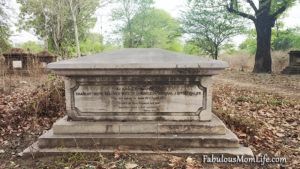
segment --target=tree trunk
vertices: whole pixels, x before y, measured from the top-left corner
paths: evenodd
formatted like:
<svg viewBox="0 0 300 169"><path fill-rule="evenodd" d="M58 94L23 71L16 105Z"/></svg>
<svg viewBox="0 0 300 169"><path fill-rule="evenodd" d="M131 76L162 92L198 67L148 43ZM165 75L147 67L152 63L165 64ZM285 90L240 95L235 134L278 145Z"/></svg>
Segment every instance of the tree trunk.
<svg viewBox="0 0 300 169"><path fill-rule="evenodd" d="M257 18L257 19L255 22L256 29L257 35L257 46L255 58L255 63L253 71L255 73L271 73L272 71L272 63L270 49L271 51L271 40L272 22L269 18L265 17L268 19Z"/></svg>
<svg viewBox="0 0 300 169"><path fill-rule="evenodd" d="M81 55L79 41L78 34L78 30L76 17L75 12L76 9L73 8L73 1L71 0L69 0L70 7L72 15L73 22L74 26L75 36L76 45L77 57L80 57Z"/></svg>
<svg viewBox="0 0 300 169"><path fill-rule="evenodd" d="M217 60L218 59L218 55L219 51L218 52L218 47L219 46L215 45L215 54L214 59Z"/></svg>
<svg viewBox="0 0 300 169"><path fill-rule="evenodd" d="M79 42L78 33L78 29L77 25L76 16L73 16L74 25L75 35L76 44L77 50L77 56L80 57L81 55L80 47Z"/></svg>

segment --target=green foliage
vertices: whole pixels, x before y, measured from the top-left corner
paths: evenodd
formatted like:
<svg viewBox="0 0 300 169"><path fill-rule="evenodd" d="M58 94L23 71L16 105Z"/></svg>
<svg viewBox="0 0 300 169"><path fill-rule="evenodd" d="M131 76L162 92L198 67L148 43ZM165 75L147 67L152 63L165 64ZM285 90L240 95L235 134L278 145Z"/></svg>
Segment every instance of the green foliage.
<svg viewBox="0 0 300 169"><path fill-rule="evenodd" d="M285 50L300 49L300 37L299 28L293 28L291 29L280 30L278 29L272 29L271 42L271 48L274 50ZM239 49L247 51L250 54L255 54L256 50L256 33L255 29L252 29L247 32L248 36L246 40L239 45ZM281 25L280 28L283 29L283 25Z"/></svg>
<svg viewBox="0 0 300 169"><path fill-rule="evenodd" d="M3 53L11 48L10 42L9 44L8 38L10 37L11 33L10 29L9 28L8 18L9 18L7 14L7 0L0 0L0 55L2 51Z"/></svg>
<svg viewBox="0 0 300 169"><path fill-rule="evenodd" d="M176 51L182 51L182 46L177 38L179 35L179 23L174 19L166 12L160 9L150 9L143 13L139 13L135 15L132 21L132 26L135 42L133 47L142 48L159 48L171 50ZM125 34L125 42L124 46L129 48L129 41Z"/></svg>
<svg viewBox="0 0 300 169"><path fill-rule="evenodd" d="M258 97L248 97L240 96L236 98L235 101L238 102L249 102L259 104L259 103L263 103L263 101Z"/></svg>
<svg viewBox="0 0 300 169"><path fill-rule="evenodd" d="M25 50L29 49L31 53L35 53L35 54L40 52L43 51L43 47L42 45L37 43L33 41L28 41L22 44L16 44L16 47L19 47L24 49Z"/></svg>
<svg viewBox="0 0 300 169"><path fill-rule="evenodd" d="M102 42L103 36L99 34L93 33L89 33L85 39L81 41L80 42L80 49L83 54L94 53L99 53L103 51L103 46Z"/></svg>
<svg viewBox="0 0 300 169"><path fill-rule="evenodd" d="M1 34L0 37L0 56L2 51L3 52L10 50L12 47L11 45L7 39L8 38L1 37Z"/></svg>
<svg viewBox="0 0 300 169"><path fill-rule="evenodd" d="M122 47L120 46L119 46L114 43L108 41L108 42L105 43L103 47L104 48L103 52L109 51L117 49L120 49Z"/></svg>
<svg viewBox="0 0 300 169"><path fill-rule="evenodd" d="M187 9L182 13L181 20L183 27L184 32L191 36L191 41L200 48L207 54L213 57L214 59L218 58L219 51L221 47L225 41L229 40L229 38L242 32L243 32L244 28L239 18L234 15L229 13L220 1L214 0L210 1L202 0L190 0L187 5Z"/></svg>
<svg viewBox="0 0 300 169"><path fill-rule="evenodd" d="M111 17L112 21L116 21L121 24L119 25L117 24L115 32L118 33L122 34L123 38L123 46L126 47L132 48L136 46L135 43L135 36L133 32L132 21L134 17L138 14L142 14L145 18L145 13L150 9L151 9L154 2L153 0L117 0L117 7L112 10L112 14Z"/></svg>
<svg viewBox="0 0 300 169"><path fill-rule="evenodd" d="M239 102L246 102L247 100L248 99L243 96L240 96L236 98L236 101Z"/></svg>
<svg viewBox="0 0 300 169"><path fill-rule="evenodd" d="M83 55L85 55L99 53L116 49L120 48L121 47L117 46L110 42L106 42L106 44L103 40L103 36L101 34L93 33L88 33L84 39L80 41L80 50ZM71 56L75 56L76 54L76 46L73 46L69 48L69 55Z"/></svg>
<svg viewBox="0 0 300 169"><path fill-rule="evenodd" d="M283 105L283 101L282 98L273 98L269 100L266 102L270 105L275 106L282 106Z"/></svg>
<svg viewBox="0 0 300 169"><path fill-rule="evenodd" d="M286 9L294 5L297 0L259 0L258 3L254 0L247 0L246 2L242 0L223 0L224 4L228 5L229 11L245 18L252 19L256 19L252 16L257 16L262 14L262 13L266 12L273 17L269 17L269 19L275 19L279 18ZM256 14L252 15L251 15L254 11L255 13Z"/></svg>
<svg viewBox="0 0 300 169"><path fill-rule="evenodd" d="M234 44L233 44L229 42L227 43L225 43L221 48L222 50L229 54L233 54L237 52L237 50L235 48Z"/></svg>
<svg viewBox="0 0 300 169"><path fill-rule="evenodd" d="M20 30L33 30L35 34L41 39L45 40L45 42L48 42L48 46L49 50L63 57L67 56L72 52L68 52L70 48L75 45L74 30L74 25L72 20L72 16L69 5L68 0L17 0L17 2L21 4L19 17L20 17L19 23L18 25ZM94 26L96 22L96 19L93 15L99 5L99 1L89 0L84 1L80 0L80 3L78 0L78 8L76 11L76 18L78 26L79 40L83 40L86 34L87 34L88 30Z"/></svg>
<svg viewBox="0 0 300 169"><path fill-rule="evenodd" d="M166 48L163 47L165 45L162 45L162 48L159 44L157 47L160 48L167 49L168 50L178 52L182 52L183 48L182 44L181 43L178 39L174 40L173 40L169 42L167 42L167 44Z"/></svg>
<svg viewBox="0 0 300 169"><path fill-rule="evenodd" d="M282 31L279 32L279 37L274 38L273 45L274 50L287 50L296 49L296 50L300 49L300 33L297 27L293 29L289 29Z"/></svg>
<svg viewBox="0 0 300 169"><path fill-rule="evenodd" d="M227 2L225 6L229 12L250 20L254 23L256 29L257 35L257 42L256 49L255 62L253 72L258 73L272 73L272 61L270 52L271 48L271 37L272 27L274 27L278 18L283 14L286 9L292 6L296 0L259 0L258 2L253 0L241 1L243 0L224 0L224 2Z"/></svg>
<svg viewBox="0 0 300 169"><path fill-rule="evenodd" d="M179 52L182 51L182 46L178 38L180 35L179 23L166 12L160 9L156 9L152 7L155 1L151 0L121 0L123 1L118 1L119 7L113 10L112 17L112 21L117 21L122 23L122 25L118 25L118 27L115 32L122 35L123 42L123 46L127 48L159 48L171 50Z"/></svg>
<svg viewBox="0 0 300 169"><path fill-rule="evenodd" d="M200 55L202 53L200 48L192 41L188 41L187 44L186 42L183 48L183 52L187 54L196 55Z"/></svg>
<svg viewBox="0 0 300 169"><path fill-rule="evenodd" d="M294 37L288 36L282 36L277 38L276 38L273 44L274 45L274 49L277 50L287 50L291 48L292 48L292 40L290 40Z"/></svg>
<svg viewBox="0 0 300 169"><path fill-rule="evenodd" d="M257 46L256 43L257 43L256 38L256 31L255 29L251 29L247 31L247 35L248 35L247 39L239 45L239 49L246 51L250 54L255 54Z"/></svg>

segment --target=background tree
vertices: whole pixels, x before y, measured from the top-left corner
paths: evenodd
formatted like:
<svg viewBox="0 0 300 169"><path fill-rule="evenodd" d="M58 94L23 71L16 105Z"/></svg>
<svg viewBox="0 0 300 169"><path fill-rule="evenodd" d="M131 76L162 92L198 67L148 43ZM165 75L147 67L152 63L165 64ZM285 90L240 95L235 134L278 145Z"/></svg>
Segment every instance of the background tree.
<svg viewBox="0 0 300 169"><path fill-rule="evenodd" d="M8 5L7 0L0 0L0 55L1 53L2 52L7 50L12 47L11 46L9 43L8 38L10 37L11 33L10 29L9 28L9 21L7 13Z"/></svg>
<svg viewBox="0 0 300 169"><path fill-rule="evenodd" d="M244 30L239 18L227 12L226 8L220 4L220 1L216 0L206 1L208 0L189 0L187 4L186 10L182 13L181 20L184 32L190 35L193 42L200 48L215 59L217 59L219 54L219 49L222 44L231 37L240 33Z"/></svg>
<svg viewBox="0 0 300 169"><path fill-rule="evenodd" d="M247 38L239 45L239 49L242 50L243 50L249 53L250 54L255 54L256 50L256 33L255 29L249 29L251 30L247 30L245 34L247 35Z"/></svg>
<svg viewBox="0 0 300 169"><path fill-rule="evenodd" d="M276 28L278 27L272 29L271 40L271 50L299 50L300 48L300 29L299 27L293 28L284 29L284 25L282 23L281 25L281 29ZM251 29L247 31L247 37L239 46L240 49L246 51L251 54L255 54L257 46L256 43L257 39L256 37L257 35L255 29Z"/></svg>
<svg viewBox="0 0 300 169"><path fill-rule="evenodd" d="M117 25L118 29L114 32L118 33L122 33L123 35L124 43L124 47L133 48L134 46L134 41L135 41L133 33L132 22L133 17L138 13L143 13L151 8L155 1L151 0L117 0L116 2L118 6L117 8L113 9L111 17L112 21L116 21L120 23L120 25Z"/></svg>
<svg viewBox="0 0 300 169"><path fill-rule="evenodd" d="M182 46L177 37L180 36L180 30L179 23L166 12L163 10L153 8L154 0L118 0L119 7L114 9L112 13L112 20L118 22L116 33L122 34L123 44L124 48L161 48L176 51L182 51Z"/></svg>
<svg viewBox="0 0 300 169"><path fill-rule="evenodd" d="M282 14L288 7L292 6L295 0L258 0L258 8L254 0L246 0L247 3L252 10L254 14L250 13L247 13L248 9L243 6L242 8L241 0L230 0L227 6L228 11L230 12L251 20L254 24L256 29L257 37L257 46L255 58L255 63L254 67L253 72L258 73L268 73L272 72L272 63L270 51L271 49L271 37L272 27L274 27L276 21L280 14Z"/></svg>
<svg viewBox="0 0 300 169"><path fill-rule="evenodd" d="M30 52L35 54L40 52L43 51L43 45L37 43L33 41L28 41L26 42L21 44L17 44L15 45L16 47L21 48L25 50L29 49L30 51Z"/></svg>
<svg viewBox="0 0 300 169"><path fill-rule="evenodd" d="M79 42L78 27L77 19L78 17L87 18L91 18L94 13L99 6L99 1L93 0L66 0L69 2L67 2L69 6L69 10L71 14L73 22L75 39L76 45L76 49L77 57L80 57L81 55Z"/></svg>
<svg viewBox="0 0 300 169"><path fill-rule="evenodd" d="M295 27L297 28L288 29L276 32L277 35L279 35L275 37L273 43L272 43L274 51L275 50L299 50L300 48L300 29L299 27Z"/></svg>
<svg viewBox="0 0 300 169"><path fill-rule="evenodd" d="M25 30L31 30L41 39L46 39L49 44L49 50L59 55L63 58L69 55L69 49L76 43L75 40L74 26L71 14L70 13L70 7L67 2L67 0L17 0L21 5L19 17L20 17L19 24L19 28ZM83 8L78 11L76 18L78 29L78 36L80 40L86 35L90 28L94 27L96 20L92 15L97 7L93 8ZM90 1L84 1L87 3Z"/></svg>
<svg viewBox="0 0 300 169"><path fill-rule="evenodd" d="M183 53L186 53L187 54L200 56L202 53L201 49L192 41L188 41L184 44L183 49Z"/></svg>
<svg viewBox="0 0 300 169"><path fill-rule="evenodd" d="M182 51L182 47L178 39L181 34L180 31L179 23L166 12L160 9L151 8L151 9L136 14L133 18L131 23L133 39L135 39L133 47L140 48L159 48L166 49L174 51ZM125 42L127 41L125 38Z"/></svg>

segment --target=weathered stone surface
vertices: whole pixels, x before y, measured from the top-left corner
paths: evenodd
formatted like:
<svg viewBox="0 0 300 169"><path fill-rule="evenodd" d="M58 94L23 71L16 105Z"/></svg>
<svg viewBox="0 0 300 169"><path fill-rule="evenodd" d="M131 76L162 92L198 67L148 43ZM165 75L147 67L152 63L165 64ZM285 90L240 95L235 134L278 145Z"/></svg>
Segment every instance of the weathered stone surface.
<svg viewBox="0 0 300 169"><path fill-rule="evenodd" d="M226 128L222 121L218 119L214 114L213 119L208 122L200 122L196 121L186 122L159 121L155 121L123 122L115 122L111 121L97 122L71 121L67 121L67 117L62 118L53 125L53 130L54 134L102 134L106 133L111 134L141 134L145 133L162 134L193 134L191 133L198 134L216 134L220 135L226 133Z"/></svg>
<svg viewBox="0 0 300 169"><path fill-rule="evenodd" d="M127 148L132 149L151 149L156 148L160 149L177 148L190 148L213 147L239 147L238 139L231 131L227 129L225 135L198 134L160 134L162 135L154 134L65 134L63 135L53 134L53 130L48 131L48 132L40 137L38 145L41 148L75 147L86 148L105 148L112 147L117 148L121 146L129 147Z"/></svg>
<svg viewBox="0 0 300 169"><path fill-rule="evenodd" d="M136 49L121 49L82 57L49 64L48 68L56 72L61 75L69 76L80 75L156 75L193 75L210 75L218 73L221 70L229 66L227 63L222 61L216 60L178 53L161 49L148 49L138 48Z"/></svg>
<svg viewBox="0 0 300 169"><path fill-rule="evenodd" d="M230 156L236 156L253 157L253 153L250 148L242 147L236 147L234 148L186 148L173 150L169 151L170 149L168 151L162 150L119 150L120 153L146 154L167 154L182 155L187 154L208 155L213 155L217 156L220 155L224 155L225 157ZM42 157L47 156L45 157L61 155L72 152L95 154L101 153L106 154L106 153L111 154L115 153L116 149L96 149L98 148L89 149L75 148L77 147L71 148L39 148L36 141L36 143L24 150L23 157L23 158L38 157Z"/></svg>
<svg viewBox="0 0 300 169"><path fill-rule="evenodd" d="M82 57L51 64L47 66L59 75L65 76L66 109L68 117L63 118L54 124L53 129L41 136L36 144L25 150L25 154L33 150L35 154L43 153L50 154L61 153L69 151L92 153L97 151L104 152L112 152L116 150L141 153L154 153L158 151L177 154L184 153L211 154L241 154L253 155L250 149L240 147L238 138L211 112L212 100L211 76L217 74L229 65L225 62L167 51L159 49L122 49L114 51Z"/></svg>
<svg viewBox="0 0 300 169"><path fill-rule="evenodd" d="M177 53L160 49L123 49L117 50L49 64L48 68L54 70L57 74L66 76L65 84L66 94L66 103L68 115L72 120L96 120L100 121L111 120L118 121L129 120L133 121L142 120L160 120L189 121L193 120L208 121L212 119L211 112L211 76L217 73L228 66L226 62ZM141 114L136 116L122 116L114 117L114 113L120 112L130 113L139 112L156 112L157 114L151 117L145 117ZM183 116L166 116L159 113L184 113L189 114L193 113L196 115L191 116L187 115ZM110 113L111 111L112 115L104 116L100 113Z"/></svg>
<svg viewBox="0 0 300 169"><path fill-rule="evenodd" d="M211 118L211 77L202 77L190 76L186 77L154 76L147 77L119 76L109 77L111 76L98 76L96 77L78 77L66 78L65 82L66 96L66 106L69 117L74 120L96 120L100 121L111 120L119 121L128 120L134 121L143 120L160 120L189 121L194 120L209 121ZM144 112L153 112L156 114L151 116L144 116ZM126 113L128 114L121 115L121 113ZM165 115L167 114L172 114L172 116ZM176 115L177 112L181 115Z"/></svg>
<svg viewBox="0 0 300 169"><path fill-rule="evenodd" d="M289 65L281 72L284 74L300 74L300 51L290 51L289 54L290 55L289 58Z"/></svg>
<svg viewBox="0 0 300 169"><path fill-rule="evenodd" d="M80 85L77 90L74 91L74 99L75 107L81 112L97 113L106 112L175 112L197 112L199 108L203 107L202 103L203 97L203 92L198 86L194 85L144 85L146 86L138 85L117 85L111 86L90 84L92 85Z"/></svg>

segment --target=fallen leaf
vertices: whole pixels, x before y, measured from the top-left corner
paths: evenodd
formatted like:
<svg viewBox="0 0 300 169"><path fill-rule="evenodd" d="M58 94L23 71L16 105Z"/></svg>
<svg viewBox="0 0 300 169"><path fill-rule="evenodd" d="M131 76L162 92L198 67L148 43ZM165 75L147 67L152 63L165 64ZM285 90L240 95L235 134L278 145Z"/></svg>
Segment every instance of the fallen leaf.
<svg viewBox="0 0 300 169"><path fill-rule="evenodd" d="M195 164L194 160L189 156L188 158L187 156L186 163L186 168L189 169L195 169L194 163Z"/></svg>
<svg viewBox="0 0 300 169"><path fill-rule="evenodd" d="M121 153L119 151L115 151L114 156L115 160L116 159L120 158Z"/></svg>
<svg viewBox="0 0 300 169"><path fill-rule="evenodd" d="M137 164L133 163L127 163L125 166L126 169L132 169L138 166Z"/></svg>
<svg viewBox="0 0 300 169"><path fill-rule="evenodd" d="M181 166L184 161L184 159L180 157L174 156L172 156L172 159L170 161L169 166L173 167L177 167Z"/></svg>
<svg viewBox="0 0 300 169"><path fill-rule="evenodd" d="M279 137L284 137L285 135L281 133L277 133L275 134Z"/></svg>

